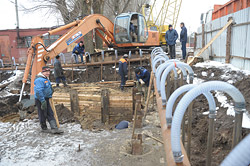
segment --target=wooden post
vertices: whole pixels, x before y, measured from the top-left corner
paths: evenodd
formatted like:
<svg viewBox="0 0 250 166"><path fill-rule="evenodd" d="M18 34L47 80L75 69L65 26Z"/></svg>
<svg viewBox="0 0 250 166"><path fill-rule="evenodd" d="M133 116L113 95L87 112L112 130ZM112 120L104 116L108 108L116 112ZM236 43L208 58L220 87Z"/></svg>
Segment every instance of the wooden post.
<svg viewBox="0 0 250 166"><path fill-rule="evenodd" d="M78 113L76 114L80 115L79 102L78 94L77 90L73 89L71 90L70 91L70 98L71 110L74 114Z"/></svg>
<svg viewBox="0 0 250 166"><path fill-rule="evenodd" d="M132 114L136 113L134 111L135 111L136 103L136 94L138 93L138 89L134 87L132 91L132 96L133 106L133 113Z"/></svg>
<svg viewBox="0 0 250 166"><path fill-rule="evenodd" d="M54 114L54 118L55 118L58 129L60 127L58 117L57 115L55 106L52 98L50 98L49 101L51 107Z"/></svg>
<svg viewBox="0 0 250 166"><path fill-rule="evenodd" d="M132 139L132 154L135 155L142 155L143 151L142 142L142 134L135 134Z"/></svg>
<svg viewBox="0 0 250 166"><path fill-rule="evenodd" d="M129 72L131 72L130 69L130 58L128 58L128 64L129 62L128 69L129 67L128 74L128 78L130 81L131 76L130 78L131 73Z"/></svg>
<svg viewBox="0 0 250 166"><path fill-rule="evenodd" d="M153 82L154 75L153 71L151 71L150 80L148 89L147 98L144 111L144 115L143 122L146 118L146 117L148 110L147 112L148 108L148 105L150 97L151 90Z"/></svg>
<svg viewBox="0 0 250 166"><path fill-rule="evenodd" d="M101 115L102 123L109 123L109 90L107 89L103 89L101 92Z"/></svg>
<svg viewBox="0 0 250 166"><path fill-rule="evenodd" d="M71 57L72 70L72 82L73 80L73 74L74 76L73 67L73 61Z"/></svg>
<svg viewBox="0 0 250 166"><path fill-rule="evenodd" d="M194 36L194 51L195 53L197 42L197 33L195 31Z"/></svg>
<svg viewBox="0 0 250 166"><path fill-rule="evenodd" d="M135 130L135 128L141 128L141 126L139 126L142 122L143 121L139 122L138 117L140 116L136 115L141 111L141 95L140 93L136 93L136 101L134 115L133 125L132 134L132 138L133 138Z"/></svg>
<svg viewBox="0 0 250 166"><path fill-rule="evenodd" d="M115 59L115 81L117 81L117 70L116 72L117 64L117 59Z"/></svg>
<svg viewBox="0 0 250 166"><path fill-rule="evenodd" d="M101 72L101 76L100 81L102 81L103 76L102 78L103 74L103 64L101 64L101 70L100 68Z"/></svg>
<svg viewBox="0 0 250 166"><path fill-rule="evenodd" d="M202 48L205 47L205 24L202 24Z"/></svg>
<svg viewBox="0 0 250 166"><path fill-rule="evenodd" d="M86 61L86 78L88 81L88 66Z"/></svg>
<svg viewBox="0 0 250 166"><path fill-rule="evenodd" d="M230 24L227 28L227 33L226 48L226 57L225 61L226 63L230 63L231 55L231 36L232 28L232 24ZM230 18L229 16L228 21L233 18L231 16Z"/></svg>

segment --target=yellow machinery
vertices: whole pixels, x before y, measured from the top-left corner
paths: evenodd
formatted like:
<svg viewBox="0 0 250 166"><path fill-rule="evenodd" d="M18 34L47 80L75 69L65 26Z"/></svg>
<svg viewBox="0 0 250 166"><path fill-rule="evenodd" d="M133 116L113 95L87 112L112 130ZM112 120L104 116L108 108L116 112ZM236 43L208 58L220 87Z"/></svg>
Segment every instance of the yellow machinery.
<svg viewBox="0 0 250 166"><path fill-rule="evenodd" d="M152 30L159 31L160 35L160 45L165 45L166 43L165 38L165 34L168 29L168 25L170 24L174 26L172 27L175 28L177 23L178 18L182 2L182 0L163 0L163 2L162 4L162 0L153 0L153 1L152 5L146 4L142 6L142 12L145 18L146 16L147 18L147 25L151 31ZM157 15L155 19L153 15L154 14L156 14ZM160 11L159 9L160 7Z"/></svg>

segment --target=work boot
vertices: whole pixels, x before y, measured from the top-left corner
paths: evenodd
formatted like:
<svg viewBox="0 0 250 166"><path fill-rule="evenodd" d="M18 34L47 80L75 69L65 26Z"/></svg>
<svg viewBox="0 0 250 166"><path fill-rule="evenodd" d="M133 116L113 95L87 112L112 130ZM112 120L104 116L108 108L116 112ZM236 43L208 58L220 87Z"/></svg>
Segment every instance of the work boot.
<svg viewBox="0 0 250 166"><path fill-rule="evenodd" d="M55 88L59 88L59 84L57 83Z"/></svg>
<svg viewBox="0 0 250 166"><path fill-rule="evenodd" d="M63 131L59 129L58 128L56 122L56 120L52 120L49 122L51 129L51 133L56 134L60 134L64 132L65 131Z"/></svg>
<svg viewBox="0 0 250 166"><path fill-rule="evenodd" d="M64 87L67 87L68 86L66 82L67 81L63 81Z"/></svg>
<svg viewBox="0 0 250 166"><path fill-rule="evenodd" d="M45 133L49 132L48 128L47 127L46 122L40 124L42 129L42 132L46 132Z"/></svg>

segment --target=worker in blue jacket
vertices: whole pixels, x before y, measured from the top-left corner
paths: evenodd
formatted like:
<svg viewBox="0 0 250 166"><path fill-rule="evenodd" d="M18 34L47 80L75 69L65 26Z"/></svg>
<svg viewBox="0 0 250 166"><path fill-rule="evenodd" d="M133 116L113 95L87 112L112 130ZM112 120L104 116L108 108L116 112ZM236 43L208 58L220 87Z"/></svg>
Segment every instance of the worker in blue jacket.
<svg viewBox="0 0 250 166"><path fill-rule="evenodd" d="M143 67L139 67L135 69L136 78L141 85L146 85L148 88L150 79L150 73Z"/></svg>
<svg viewBox="0 0 250 166"><path fill-rule="evenodd" d="M72 52L72 56L73 54L75 58L75 62L78 63L78 55L80 55L81 59L81 63L84 63L83 56L85 52L84 53L85 48L83 42L84 41L80 41L74 48Z"/></svg>
<svg viewBox="0 0 250 166"><path fill-rule="evenodd" d="M176 41L178 38L178 34L176 30L174 29L173 29L172 25L169 25L169 29L170 30L166 31L165 38L166 41L168 46L169 46L170 54L171 59L175 59L176 57L176 52L175 47Z"/></svg>
<svg viewBox="0 0 250 166"><path fill-rule="evenodd" d="M139 91L143 92L144 96L144 100L146 101L148 89L147 87L149 86L150 78L150 73L143 67L139 67L135 69L135 72L137 81L137 85L138 91Z"/></svg>
<svg viewBox="0 0 250 166"><path fill-rule="evenodd" d="M182 30L181 29L180 37L180 41L182 45L181 50L182 48L182 58L185 59L186 57L186 50L187 36L187 28L186 28L184 23L182 23L184 22L180 23L180 26Z"/></svg>
<svg viewBox="0 0 250 166"><path fill-rule="evenodd" d="M128 77L127 73L128 75L127 62L128 56L129 55L125 54L124 55L119 61L119 73L121 77L121 82L120 86L121 90L124 90L124 87L128 78Z"/></svg>
<svg viewBox="0 0 250 166"><path fill-rule="evenodd" d="M42 73L41 71L36 77L34 82L35 102L36 105L38 109L38 114L41 127L42 128L42 132L49 132L49 131L46 124L46 119L47 119L49 123L51 128L51 132L55 134L59 134L63 132L64 131L59 130L57 126L55 118L49 102L49 99L52 98L53 90L49 79L50 73L50 69L48 66L44 66L42 69Z"/></svg>

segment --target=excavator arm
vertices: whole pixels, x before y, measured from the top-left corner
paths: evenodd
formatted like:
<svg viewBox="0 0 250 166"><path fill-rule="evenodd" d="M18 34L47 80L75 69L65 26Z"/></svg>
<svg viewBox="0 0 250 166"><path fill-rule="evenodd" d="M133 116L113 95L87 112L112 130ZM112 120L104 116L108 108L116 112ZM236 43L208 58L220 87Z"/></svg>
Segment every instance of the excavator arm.
<svg viewBox="0 0 250 166"><path fill-rule="evenodd" d="M87 16L82 20L79 20L53 30L49 31L43 35L39 35L33 38L30 46L27 52L28 56L24 76L22 80L23 84L20 96L19 101L21 101L22 95L23 90L28 78L31 69L32 67L31 74L31 85L30 94L32 100L34 93L34 83L35 77L38 73L42 71L42 67L46 65L47 61L54 58L60 53L73 43L77 41L90 31L96 28L97 35L101 37L108 46L113 46L115 42L114 41L113 30L114 32L114 24L106 17L99 14L95 14ZM43 37L47 35L52 35L67 28L71 28L67 33L62 36L47 48L44 46ZM106 36L105 38L100 31L102 31Z"/></svg>

